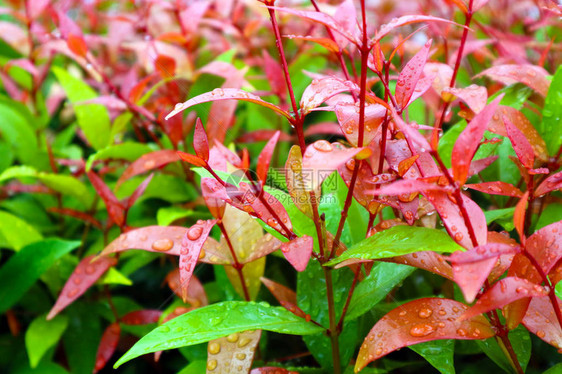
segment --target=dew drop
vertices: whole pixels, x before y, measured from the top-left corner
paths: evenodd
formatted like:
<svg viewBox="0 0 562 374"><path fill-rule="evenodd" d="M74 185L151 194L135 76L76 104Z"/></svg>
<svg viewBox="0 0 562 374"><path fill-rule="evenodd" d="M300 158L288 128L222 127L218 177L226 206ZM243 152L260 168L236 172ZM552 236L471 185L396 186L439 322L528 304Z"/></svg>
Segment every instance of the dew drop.
<svg viewBox="0 0 562 374"><path fill-rule="evenodd" d="M251 339L247 338L241 338L238 343L238 347L242 348L243 347L247 345L251 342Z"/></svg>
<svg viewBox="0 0 562 374"><path fill-rule="evenodd" d="M537 331L536 335L540 338L544 338L545 336L545 332L541 330Z"/></svg>
<svg viewBox="0 0 562 374"><path fill-rule="evenodd" d="M467 333L466 330L465 330L461 328L460 327L457 331L457 334L460 336L464 336L462 337L466 336Z"/></svg>
<svg viewBox="0 0 562 374"><path fill-rule="evenodd" d="M244 360L246 358L246 354L244 353L238 353L234 356L239 360Z"/></svg>
<svg viewBox="0 0 562 374"><path fill-rule="evenodd" d="M411 336L416 337L423 337L428 335L434 332L435 330L434 326L429 324L425 324L421 323L423 324L417 324L412 327L409 332Z"/></svg>
<svg viewBox="0 0 562 374"><path fill-rule="evenodd" d="M323 152L331 152L333 149L332 145L327 141L325 140L318 140L320 141L316 141L313 145L316 150Z"/></svg>
<svg viewBox="0 0 562 374"><path fill-rule="evenodd" d="M152 243L152 249L156 251L167 251L171 249L174 245L174 243L172 240L165 238L167 239L159 239Z"/></svg>
<svg viewBox="0 0 562 374"><path fill-rule="evenodd" d="M217 354L221 351L221 347L219 343L215 342L210 342L208 346L208 352L211 354Z"/></svg>
<svg viewBox="0 0 562 374"><path fill-rule="evenodd" d="M194 241L200 238L203 230L204 229L200 226L195 226L191 228L190 228L187 234L188 239Z"/></svg>
<svg viewBox="0 0 562 374"><path fill-rule="evenodd" d="M226 339L228 342L232 343L236 342L239 338L239 334L238 333L234 333L227 336Z"/></svg>
<svg viewBox="0 0 562 374"><path fill-rule="evenodd" d="M207 370L212 371L215 369L216 369L218 362L217 364L217 360L213 359L214 360L209 360L207 363Z"/></svg>

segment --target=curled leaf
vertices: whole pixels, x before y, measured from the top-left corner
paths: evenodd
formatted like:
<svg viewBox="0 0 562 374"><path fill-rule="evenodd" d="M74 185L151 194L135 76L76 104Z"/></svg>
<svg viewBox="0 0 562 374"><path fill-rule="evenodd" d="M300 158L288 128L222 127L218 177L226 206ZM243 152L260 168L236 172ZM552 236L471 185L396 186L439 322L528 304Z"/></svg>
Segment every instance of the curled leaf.
<svg viewBox="0 0 562 374"><path fill-rule="evenodd" d="M305 270L312 253L313 247L313 238L307 235L294 239L288 242L281 243L281 251L285 257L297 271L303 271Z"/></svg>
<svg viewBox="0 0 562 374"><path fill-rule="evenodd" d="M207 135L203 126L200 118L197 118L195 126L193 146L198 157L205 161L209 161L209 146L208 142Z"/></svg>

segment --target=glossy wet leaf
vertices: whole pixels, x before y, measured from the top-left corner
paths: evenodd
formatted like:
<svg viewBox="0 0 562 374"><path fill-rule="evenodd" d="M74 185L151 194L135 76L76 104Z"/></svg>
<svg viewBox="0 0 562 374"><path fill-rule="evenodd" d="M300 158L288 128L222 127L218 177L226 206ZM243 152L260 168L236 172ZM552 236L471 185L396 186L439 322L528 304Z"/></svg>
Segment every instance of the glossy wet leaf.
<svg viewBox="0 0 562 374"><path fill-rule="evenodd" d="M180 284L181 296L185 303L188 297L188 289L190 278L194 271L197 261L202 257L201 252L204 243L209 235L212 228L215 224L217 220L212 220L204 221L200 220L194 225L189 228L181 244L179 260Z"/></svg>
<svg viewBox="0 0 562 374"><path fill-rule="evenodd" d="M487 127L502 97L501 95L489 104L469 122L465 130L462 131L453 147L452 156L452 163L453 175L456 181L462 184L466 181L468 174L471 162Z"/></svg>
<svg viewBox="0 0 562 374"><path fill-rule="evenodd" d="M297 304L297 300L295 291L294 291L289 288L271 280L263 277L260 279L267 288L279 302L287 302L291 303L295 305Z"/></svg>
<svg viewBox="0 0 562 374"><path fill-rule="evenodd" d="M562 257L562 221L559 221L545 227L537 231L526 240L526 249L537 261L545 273L548 273Z"/></svg>
<svg viewBox="0 0 562 374"><path fill-rule="evenodd" d="M359 107L352 103L340 103L335 106L334 110L338 120L341 131L352 145L357 146L358 144L359 122ZM377 104L370 104L365 106L364 135L363 145L367 145L374 139L380 124L381 124L385 115L387 110L384 106Z"/></svg>
<svg viewBox="0 0 562 374"><path fill-rule="evenodd" d="M556 190L562 189L562 171L560 172L549 175L544 181L542 181L539 185L534 192L535 196L541 196L553 191Z"/></svg>
<svg viewBox="0 0 562 374"><path fill-rule="evenodd" d="M47 319L51 319L88 290L109 268L117 263L117 259L110 257L104 257L96 258L92 255L84 258L74 270L60 293L56 302L48 314Z"/></svg>
<svg viewBox="0 0 562 374"><path fill-rule="evenodd" d="M562 349L562 330L557 320L553 306L549 298L546 297L532 299L522 323L528 330L547 343L559 349ZM561 305L562 301L559 297L558 300L558 305Z"/></svg>
<svg viewBox="0 0 562 374"><path fill-rule="evenodd" d="M42 235L34 227L30 225L24 220L14 215L4 211L0 211L0 233L5 240L9 247L13 248L15 251L19 251L21 248L38 241L42 240Z"/></svg>
<svg viewBox="0 0 562 374"><path fill-rule="evenodd" d="M514 64L510 65L500 65L494 66L482 72L478 76L484 75L492 79L500 82L504 84L509 85L519 82L524 84L530 87L543 96L546 96L549 87L548 72L539 66L533 65L519 65Z"/></svg>
<svg viewBox="0 0 562 374"><path fill-rule="evenodd" d="M547 143L548 153L554 156L562 144L562 130L559 124L562 117L562 99L560 96L560 92L562 92L562 68L559 66L554 76L547 94L545 100L544 108L542 114L542 121L538 127L540 133Z"/></svg>
<svg viewBox="0 0 562 374"><path fill-rule="evenodd" d="M335 77L324 77L326 78L315 79L305 90L300 101L301 112L305 115L313 109L319 106L327 100L332 97L343 92L350 91L358 93L359 91L359 86L352 82L339 79Z"/></svg>
<svg viewBox="0 0 562 374"><path fill-rule="evenodd" d="M281 307L272 307L265 303L231 301L218 303L194 310L175 318L153 330L142 338L121 358L116 362L115 367L143 354L197 344L244 331L258 329L287 334L300 335L315 334L323 331L323 329L294 315Z"/></svg>
<svg viewBox="0 0 562 374"><path fill-rule="evenodd" d="M400 110L405 109L408 105L423 71L424 66L428 58L430 48L432 44L432 40L428 40L419 52L411 58L401 71L396 84L395 98Z"/></svg>
<svg viewBox="0 0 562 374"><path fill-rule="evenodd" d="M108 214L112 221L120 227L124 225L125 221L125 216L124 212L125 208L121 202L117 199L111 190L97 174L92 171L88 171L87 175L90 181L98 194L102 199L106 206Z"/></svg>
<svg viewBox="0 0 562 374"><path fill-rule="evenodd" d="M168 119L177 114L195 105L211 101L230 100L238 100L251 102L268 108L282 115L291 121L291 115L275 105L261 99L260 97L240 89L232 88L217 88L210 92L204 93L188 100L183 103L178 103L172 112L171 112L165 117Z"/></svg>
<svg viewBox="0 0 562 374"><path fill-rule="evenodd" d="M471 319L460 322L456 320L468 307L461 303L450 299L434 298L423 298L406 303L393 310L380 319L370 331L360 349L355 367L356 371L360 370L369 363L380 358L393 351L402 347L413 344L443 339L457 339L464 340L489 338L495 335L489 322L482 316L476 316Z"/></svg>
<svg viewBox="0 0 562 374"><path fill-rule="evenodd" d="M147 309L135 311L128 313L122 317L121 317L120 321L124 324L131 325L139 325L155 323L160 319L162 312L159 310L154 310Z"/></svg>
<svg viewBox="0 0 562 374"><path fill-rule="evenodd" d="M258 179L263 186L267 180L267 176L271 159L280 135L280 131L277 131L266 144L262 150L258 158L257 169L257 173Z"/></svg>
<svg viewBox="0 0 562 374"><path fill-rule="evenodd" d="M357 285L349 305L348 311L346 316L346 320L352 320L362 315L370 310L374 306L384 299L388 293L397 286L407 277L412 274L415 269L411 267L407 266L390 263L377 263L371 270L370 274Z"/></svg>
<svg viewBox="0 0 562 374"><path fill-rule="evenodd" d="M384 37L396 28L399 27L414 23L427 22L442 22L455 24L457 23L445 19L432 16L418 15L407 15L401 17L392 19L391 21L387 23L382 25L377 31L375 36L373 39L374 42L380 41Z"/></svg>
<svg viewBox="0 0 562 374"><path fill-rule="evenodd" d="M525 136L511 121L508 117L504 116L503 118L506 129L508 136L517 155L517 156L523 165L524 166L529 169L533 168L534 158L534 151L532 146L529 141Z"/></svg>
<svg viewBox="0 0 562 374"><path fill-rule="evenodd" d="M12 307L26 292L44 272L45 272L61 257L75 249L80 245L80 241L68 241L52 239L48 239L30 244L24 247L7 261L0 269L0 284L10 284L17 285L17 287L6 287L0 288L0 312L3 312Z"/></svg>
<svg viewBox="0 0 562 374"><path fill-rule="evenodd" d="M93 372L96 373L105 367L105 366L110 359L114 352L116 348L120 338L121 330L120 326L118 322L114 322L107 327L102 336L98 349L96 356L96 362L95 367Z"/></svg>
<svg viewBox="0 0 562 374"><path fill-rule="evenodd" d="M500 308L512 302L523 298L532 297L544 297L549 293L544 288L525 279L514 277L507 277L497 282L481 296L478 299L475 305L468 310L460 317L462 320L470 318L476 315L482 314L494 309Z"/></svg>
<svg viewBox="0 0 562 374"><path fill-rule="evenodd" d="M203 126L200 117L196 121L194 136L193 142L193 146L198 157L206 161L210 160L209 159L209 146L208 142L207 135Z"/></svg>
<svg viewBox="0 0 562 374"><path fill-rule="evenodd" d="M479 113L486 106L488 95L485 87L476 85L471 85L465 88L461 88L449 87L443 91L458 98L464 102L474 113Z"/></svg>
<svg viewBox="0 0 562 374"><path fill-rule="evenodd" d="M254 330L234 333L224 337L210 341L207 347L208 356L207 361L207 373L223 373L223 372L244 374L248 372L251 368L257 346L261 337L261 330Z"/></svg>
<svg viewBox="0 0 562 374"><path fill-rule="evenodd" d="M500 181L495 181L493 182L486 182L471 184L465 184L465 187L472 189L489 194L493 195L497 195L517 197L521 197L523 194L518 188L508 183Z"/></svg>
<svg viewBox="0 0 562 374"><path fill-rule="evenodd" d="M30 365L33 368L37 367L42 358L48 350L57 344L68 325L68 318L65 316L60 316L50 321L46 320L45 315L40 315L33 320L27 329L25 335L25 343L29 359Z"/></svg>
<svg viewBox="0 0 562 374"><path fill-rule="evenodd" d="M307 183L310 183L308 179L309 177L303 171L303 163L301 151L299 146L295 145L290 148L285 168L286 185L291 198L297 208L310 218L314 217L310 198L306 188ZM315 191L319 192L319 188Z"/></svg>
<svg viewBox="0 0 562 374"><path fill-rule="evenodd" d="M161 150L142 155L142 156L132 163L129 166L122 174L117 182L117 186L121 185L125 181L137 175L160 168L170 163L181 160L176 151L172 150Z"/></svg>
<svg viewBox="0 0 562 374"><path fill-rule="evenodd" d="M155 252L165 253L179 256L182 241L189 229L184 227L172 226L147 226L145 227L129 231L121 235L104 248L101 255L108 255L112 253L116 253L132 249L137 249Z"/></svg>
<svg viewBox="0 0 562 374"><path fill-rule="evenodd" d="M446 340L439 340L416 344L409 346L409 348L420 355L441 373L444 374L455 373L454 360L454 355L455 341L451 339Z"/></svg>
<svg viewBox="0 0 562 374"><path fill-rule="evenodd" d="M445 232L435 229L421 227L405 226L401 225L392 227L386 230L379 232L350 248L343 254L327 263L328 266L333 266L350 259L369 260L392 257L425 250L447 253L451 253L463 249L459 245L454 242Z"/></svg>
<svg viewBox="0 0 562 374"><path fill-rule="evenodd" d="M434 273L448 279L453 280L453 273L452 268L446 261L446 257L438 253L431 251L425 251L421 252L415 252L400 256L399 256L381 260L398 264L402 264L414 267Z"/></svg>
<svg viewBox="0 0 562 374"><path fill-rule="evenodd" d="M303 236L281 244L281 251L289 263L298 271L303 271L306 267L311 256L314 244L313 238L309 236Z"/></svg>
<svg viewBox="0 0 562 374"><path fill-rule="evenodd" d="M453 263L452 269L453 271L453 279L461 290L466 301L470 303L474 301L477 295L480 291L484 283L490 274L498 260L499 256L496 256L479 260L479 261L468 262L459 264Z"/></svg>

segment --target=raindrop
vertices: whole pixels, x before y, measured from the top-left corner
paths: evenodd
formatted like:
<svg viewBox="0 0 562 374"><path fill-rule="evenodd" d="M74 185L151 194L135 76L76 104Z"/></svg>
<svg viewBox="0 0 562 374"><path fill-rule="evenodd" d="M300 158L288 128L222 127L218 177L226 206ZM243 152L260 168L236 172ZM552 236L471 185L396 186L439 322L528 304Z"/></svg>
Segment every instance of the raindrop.
<svg viewBox="0 0 562 374"><path fill-rule="evenodd" d="M204 229L200 226L195 226L191 228L190 228L187 234L188 239L194 241L200 238L203 230Z"/></svg>
<svg viewBox="0 0 562 374"><path fill-rule="evenodd" d="M433 314L433 310L428 308L424 308L420 310L419 309L418 316L421 318L428 318Z"/></svg>
<svg viewBox="0 0 562 374"><path fill-rule="evenodd" d="M174 243L172 240L165 238L167 239L159 239L152 243L152 249L156 251L167 251L171 249L174 245Z"/></svg>
<svg viewBox="0 0 562 374"><path fill-rule="evenodd" d="M333 149L332 145L327 141L325 140L320 140L316 142L313 145L316 150L323 152L331 152Z"/></svg>
<svg viewBox="0 0 562 374"><path fill-rule="evenodd" d="M217 354L221 351L221 347L219 343L215 342L210 342L208 346L208 352L211 354Z"/></svg>
<svg viewBox="0 0 562 374"><path fill-rule="evenodd" d="M411 336L416 337L423 337L428 335L434 332L435 330L434 326L429 324L425 324L421 323L423 324L417 324L412 327L409 332Z"/></svg>

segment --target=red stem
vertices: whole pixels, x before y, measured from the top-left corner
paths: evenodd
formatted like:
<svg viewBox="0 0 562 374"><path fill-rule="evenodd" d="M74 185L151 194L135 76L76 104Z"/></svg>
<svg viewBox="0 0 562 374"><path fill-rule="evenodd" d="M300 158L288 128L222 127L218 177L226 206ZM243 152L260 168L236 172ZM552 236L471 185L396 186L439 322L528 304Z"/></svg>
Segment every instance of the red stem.
<svg viewBox="0 0 562 374"><path fill-rule="evenodd" d="M244 265L239 262L236 254L229 237L228 233L225 228L223 223L219 221L217 224L227 243L231 253L234 263L233 267L235 268L238 273L243 290L244 296L246 301L250 301L250 296L245 282L243 273L242 268L243 270Z"/></svg>

